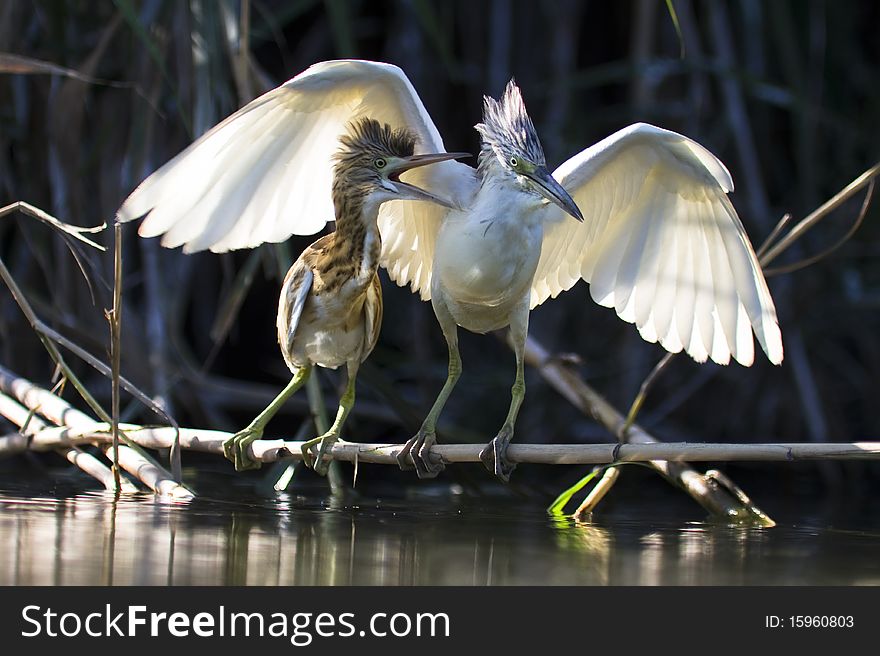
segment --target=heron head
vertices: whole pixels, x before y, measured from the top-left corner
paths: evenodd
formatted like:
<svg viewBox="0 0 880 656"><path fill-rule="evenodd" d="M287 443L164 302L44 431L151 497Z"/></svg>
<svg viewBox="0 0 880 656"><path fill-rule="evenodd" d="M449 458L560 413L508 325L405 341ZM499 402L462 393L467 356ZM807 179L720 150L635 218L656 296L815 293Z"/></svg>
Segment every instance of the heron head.
<svg viewBox="0 0 880 656"><path fill-rule="evenodd" d="M430 201L452 208L451 202L413 185L400 180L400 175L410 169L465 156L469 153L446 153L414 154L417 139L414 133L406 129L394 129L371 118L363 118L353 121L349 126L348 133L340 137L341 147L337 154L334 172L334 190L353 197L370 200L379 203L389 200L401 199Z"/></svg>
<svg viewBox="0 0 880 656"><path fill-rule="evenodd" d="M481 165L493 158L502 172L512 177L521 188L528 192L536 194L557 205L578 220L583 222L583 216L573 199L553 177L547 168L544 152L532 121L527 113L520 89L511 78L500 101L485 95L483 121L475 126L482 138L483 152L481 158Z"/></svg>

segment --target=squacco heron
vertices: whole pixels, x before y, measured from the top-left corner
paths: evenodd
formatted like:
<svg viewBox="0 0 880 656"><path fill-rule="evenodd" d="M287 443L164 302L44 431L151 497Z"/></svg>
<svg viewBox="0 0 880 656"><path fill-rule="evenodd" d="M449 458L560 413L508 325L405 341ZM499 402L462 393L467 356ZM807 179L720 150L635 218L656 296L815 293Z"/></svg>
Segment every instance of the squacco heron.
<svg viewBox="0 0 880 656"><path fill-rule="evenodd" d="M387 203L378 210L377 224L382 244L379 262L394 280L431 301L449 347L448 378L418 433L397 454L401 468L415 467L419 477L433 477L444 466L430 457L439 416L462 371L456 327L482 333L510 326L517 370L509 410L501 429L480 454L485 466L505 481L515 465L505 456L524 395L523 357L530 309L585 280L593 299L636 326L641 336L673 352L685 351L697 361L753 363L753 332L771 362L780 363L784 353L774 305L750 241L727 195L734 187L727 168L703 146L679 134L643 123L628 126L568 159L551 174L538 137L517 86L511 81L500 100L485 97L483 119L476 127L482 137L478 168L452 161L411 172L408 179L452 202L454 209L434 203ZM436 127L406 75L396 65L348 60L319 63L248 105L215 128L201 146L188 153L157 182L152 193L120 211L122 221L150 212L140 229L143 236L164 234L163 245L219 251L249 247L320 229L332 200L330 157L334 140L344 122L362 114L413 130L423 148L439 153L445 149Z"/></svg>
<svg viewBox="0 0 880 656"><path fill-rule="evenodd" d="M383 311L381 286L377 271L382 247L376 220L381 204L393 200L429 201L450 208L449 202L413 185L401 181L399 177L405 171L467 155L463 153L414 154L416 138L407 128L395 130L370 118L361 118L352 122L334 157L332 193L336 229L307 247L287 272L281 289L277 317L278 340L285 362L293 375L287 386L249 425L224 443L224 452L238 470L257 468L260 464L248 455L248 445L262 436L266 425L288 398L306 382L313 366L334 369L346 365L348 379L334 422L326 433L305 443L302 448L303 460L321 474L326 473L325 451L338 440L344 423L355 402L355 382L359 366L371 353L378 339ZM124 204L119 213L137 213L148 203L154 203L160 186L153 183L176 172L160 169L134 192ZM195 142L192 151L197 152L203 142ZM318 446L317 456L312 455L311 448Z"/></svg>

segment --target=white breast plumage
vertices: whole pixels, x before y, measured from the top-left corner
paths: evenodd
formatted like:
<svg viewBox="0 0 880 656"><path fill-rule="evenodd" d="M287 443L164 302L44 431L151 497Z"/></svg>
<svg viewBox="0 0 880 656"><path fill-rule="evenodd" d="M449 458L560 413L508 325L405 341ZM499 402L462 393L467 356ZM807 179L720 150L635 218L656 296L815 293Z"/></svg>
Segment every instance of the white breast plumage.
<svg viewBox="0 0 880 656"><path fill-rule="evenodd" d="M434 279L432 287L437 288L460 304L472 304L495 308L496 313L502 310L501 306L512 306L528 291L539 259L543 234L542 225L535 212L523 212L521 204L510 201L518 195L502 192L496 194L483 194L474 209L467 213L451 213L444 222L438 235L434 265ZM461 326L469 328L466 322Z"/></svg>

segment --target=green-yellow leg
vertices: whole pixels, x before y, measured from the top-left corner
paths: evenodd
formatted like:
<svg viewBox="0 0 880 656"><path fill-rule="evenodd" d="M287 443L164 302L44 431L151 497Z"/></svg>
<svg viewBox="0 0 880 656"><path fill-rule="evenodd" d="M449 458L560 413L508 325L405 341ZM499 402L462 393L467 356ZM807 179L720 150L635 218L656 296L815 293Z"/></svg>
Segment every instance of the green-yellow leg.
<svg viewBox="0 0 880 656"><path fill-rule="evenodd" d="M435 311L447 340L449 354L448 375L441 391L417 434L405 443L396 456L399 465L402 470L416 469L416 473L420 479L436 477L445 467L442 462L433 462L430 458L430 449L436 442L436 426L440 415L462 372L462 365L457 342L457 327L453 319L444 308L435 305Z"/></svg>
<svg viewBox="0 0 880 656"><path fill-rule="evenodd" d="M511 403L507 417L501 429L494 439L480 452L480 458L486 468L504 482L508 482L511 474L517 465L507 459L506 452L514 433L514 427L519 410L525 395L524 375L522 362L518 358L516 378L512 388Z"/></svg>
<svg viewBox="0 0 880 656"><path fill-rule="evenodd" d="M528 305L524 303L513 313L510 327L511 331L511 340L514 347L516 359L516 374L514 383L511 390L511 402L508 414L501 429L494 439L481 451L480 458L486 468L504 482L508 482L511 474L517 465L506 458L507 449L513 436L516 419L525 395L524 368L524 358L525 344L528 327Z"/></svg>
<svg viewBox="0 0 880 656"><path fill-rule="evenodd" d="M306 381L311 371L311 367L303 367L295 372L290 382L262 412L244 429L225 441L223 445L225 457L234 463L236 471L259 468L261 463L250 458L247 453L249 444L262 437L265 426L284 404L288 398L296 392Z"/></svg>
<svg viewBox="0 0 880 656"><path fill-rule="evenodd" d="M302 448L303 460L306 465L311 467L320 475L326 475L330 460L325 461L324 457L327 451L339 438L342 427L355 402L355 390L356 368L349 367L349 375L346 389L340 400L339 406L335 420L329 430L323 435L303 443ZM312 453L312 447L320 445L316 457Z"/></svg>

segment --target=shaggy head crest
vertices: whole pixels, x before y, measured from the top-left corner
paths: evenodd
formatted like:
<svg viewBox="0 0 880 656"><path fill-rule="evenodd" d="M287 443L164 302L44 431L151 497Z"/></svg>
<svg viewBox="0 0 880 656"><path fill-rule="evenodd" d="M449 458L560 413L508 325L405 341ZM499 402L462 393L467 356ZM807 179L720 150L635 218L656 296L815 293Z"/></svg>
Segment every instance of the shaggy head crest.
<svg viewBox="0 0 880 656"><path fill-rule="evenodd" d="M408 157L413 155L417 139L413 132L404 128L393 130L389 124L380 124L377 120L365 117L353 121L349 124L347 133L339 139L342 147L336 155L336 159L342 164L347 161L362 159L365 155L372 156L383 155L387 156Z"/></svg>
<svg viewBox="0 0 880 656"><path fill-rule="evenodd" d="M509 162L510 158L523 158L534 165L541 166L546 164L543 149L531 119L527 114L520 90L513 79L511 78L500 101L484 95L484 108L483 121L475 126L483 139L483 145L491 148L505 166L510 166Z"/></svg>
<svg viewBox="0 0 880 656"><path fill-rule="evenodd" d="M386 180L387 162L396 158L403 159L413 155L417 139L414 133L406 129L395 129L374 119L363 117L354 120L348 124L346 133L340 136L340 147L334 156L335 163L333 173L332 192L338 215L339 203L344 201L351 207L361 202L374 191L387 185L382 182Z"/></svg>

